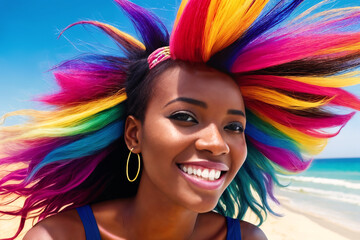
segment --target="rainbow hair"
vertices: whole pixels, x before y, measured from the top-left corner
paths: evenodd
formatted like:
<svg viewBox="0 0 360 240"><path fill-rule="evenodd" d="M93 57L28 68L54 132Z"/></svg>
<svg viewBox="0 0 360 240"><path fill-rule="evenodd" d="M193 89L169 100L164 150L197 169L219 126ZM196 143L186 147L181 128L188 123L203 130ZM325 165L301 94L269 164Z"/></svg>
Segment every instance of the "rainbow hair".
<svg viewBox="0 0 360 240"><path fill-rule="evenodd" d="M40 101L53 107L48 111L23 110L6 114L4 118L14 115L26 115L30 120L24 124L0 128L0 144L6 148L6 156L0 159L0 166L18 164L17 170L5 174L0 181L0 196L14 194L26 198L24 206L17 210L0 210L3 214L21 216L20 226L13 239L19 235L27 218L35 217L44 218L55 213L105 199L110 188L126 189L126 180L114 183L113 175L122 168L110 167L109 162L120 161L119 154L126 149L121 143L128 106L127 79L137 73L133 63L147 64L146 58L158 48L170 45L172 60L204 64L232 75L238 84L245 101L247 119L246 136L248 155L245 163L220 199L215 210L223 215L242 218L249 207L257 216L262 224L267 211L272 212L268 204L268 197L277 202L273 194L273 185L278 182L275 174L291 174L305 170L311 162L312 156L320 153L326 145L328 138L335 136L354 114L351 110L360 110L360 99L340 88L360 83L359 72L354 71L360 64L360 7L329 10L315 14L317 8L328 1L325 1L294 17L297 7L305 0L182 0L171 36L159 19L146 10L128 1L115 0L132 20L141 37L140 41L110 25L94 21L83 21L70 25L89 24L100 29L111 37L119 46L124 56L92 55L83 56L66 62L55 68L54 75L61 89L58 93L41 97ZM331 133L325 131L330 128L339 130Z"/></svg>

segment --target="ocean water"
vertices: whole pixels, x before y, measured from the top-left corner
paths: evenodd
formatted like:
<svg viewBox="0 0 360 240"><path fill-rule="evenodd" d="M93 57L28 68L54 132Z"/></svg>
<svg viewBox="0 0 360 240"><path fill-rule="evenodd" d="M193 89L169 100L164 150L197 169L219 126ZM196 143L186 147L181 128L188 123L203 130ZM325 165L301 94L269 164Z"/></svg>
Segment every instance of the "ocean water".
<svg viewBox="0 0 360 240"><path fill-rule="evenodd" d="M300 211L310 214L349 229L360 233L360 158L336 158L332 159L315 159L309 169L302 173L292 176L280 177L280 182L289 186L277 189L276 193L281 196L285 197L290 200L291 207L295 208Z"/></svg>

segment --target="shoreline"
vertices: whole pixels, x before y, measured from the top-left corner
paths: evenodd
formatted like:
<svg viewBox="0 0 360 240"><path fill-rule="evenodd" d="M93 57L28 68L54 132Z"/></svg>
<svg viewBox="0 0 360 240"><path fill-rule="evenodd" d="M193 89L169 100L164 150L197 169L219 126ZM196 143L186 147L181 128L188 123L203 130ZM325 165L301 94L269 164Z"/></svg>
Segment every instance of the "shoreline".
<svg viewBox="0 0 360 240"><path fill-rule="evenodd" d="M282 205L276 205L272 206L274 210L282 215L280 217L269 214L265 222L260 227L265 233L269 240L294 240L315 239L344 240L357 240L360 232L340 225L318 216L305 212L300 211L289 204L289 199L285 197L278 197ZM257 225L256 216L252 213L248 213L245 220Z"/></svg>
<svg viewBox="0 0 360 240"><path fill-rule="evenodd" d="M290 211L300 215L302 215L308 218L314 222L325 228L330 230L342 236L352 240L356 240L360 234L360 230L359 232L357 232L351 229L337 224L331 221L329 221L321 217L310 214L306 212L302 212L291 207L285 204L282 204L282 207L288 211Z"/></svg>

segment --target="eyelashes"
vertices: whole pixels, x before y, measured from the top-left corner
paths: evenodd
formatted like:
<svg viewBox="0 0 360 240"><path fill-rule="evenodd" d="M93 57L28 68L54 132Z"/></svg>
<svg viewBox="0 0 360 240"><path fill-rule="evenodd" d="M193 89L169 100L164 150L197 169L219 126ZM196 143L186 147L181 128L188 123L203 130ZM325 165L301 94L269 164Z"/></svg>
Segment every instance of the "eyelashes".
<svg viewBox="0 0 360 240"><path fill-rule="evenodd" d="M171 114L168 118L179 122L184 125L195 125L199 123L195 115L195 114L192 113L187 111L179 111ZM236 133L242 133L244 132L244 128L243 123L239 122L231 122L224 126L224 130Z"/></svg>
<svg viewBox="0 0 360 240"><path fill-rule="evenodd" d="M244 128L242 123L238 122L232 122L230 123L224 127L225 130L239 133L243 133L244 132Z"/></svg>
<svg viewBox="0 0 360 240"><path fill-rule="evenodd" d="M181 111L173 113L167 118L171 119L184 122L192 123L196 124L199 122L196 119L195 115L189 112L184 111Z"/></svg>

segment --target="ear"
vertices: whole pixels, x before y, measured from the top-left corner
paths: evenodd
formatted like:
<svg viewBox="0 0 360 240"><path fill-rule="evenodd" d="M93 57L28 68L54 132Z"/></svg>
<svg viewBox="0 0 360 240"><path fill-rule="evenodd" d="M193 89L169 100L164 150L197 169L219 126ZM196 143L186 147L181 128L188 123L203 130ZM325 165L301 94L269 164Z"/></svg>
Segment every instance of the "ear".
<svg viewBox="0 0 360 240"><path fill-rule="evenodd" d="M129 150L133 148L132 152L135 153L140 153L141 151L141 140L140 142L141 136L141 132L142 126L140 120L136 119L133 115L129 115L126 120L125 125L124 136L126 144Z"/></svg>

